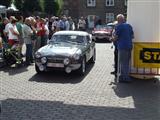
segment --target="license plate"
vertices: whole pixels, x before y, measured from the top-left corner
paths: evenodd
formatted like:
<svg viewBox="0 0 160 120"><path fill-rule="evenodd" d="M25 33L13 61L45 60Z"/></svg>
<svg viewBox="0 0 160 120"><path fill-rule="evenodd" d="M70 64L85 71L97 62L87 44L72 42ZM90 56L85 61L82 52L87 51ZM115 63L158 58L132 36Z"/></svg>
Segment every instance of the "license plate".
<svg viewBox="0 0 160 120"><path fill-rule="evenodd" d="M48 62L47 67L58 67L63 68L64 66L64 64L60 63L49 63Z"/></svg>

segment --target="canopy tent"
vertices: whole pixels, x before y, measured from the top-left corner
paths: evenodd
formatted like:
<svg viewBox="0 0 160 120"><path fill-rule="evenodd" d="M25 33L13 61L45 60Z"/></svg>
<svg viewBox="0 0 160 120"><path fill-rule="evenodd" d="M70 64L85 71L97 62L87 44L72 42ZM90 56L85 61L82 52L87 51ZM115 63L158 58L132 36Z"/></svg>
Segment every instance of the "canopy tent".
<svg viewBox="0 0 160 120"><path fill-rule="evenodd" d="M14 4L11 4L11 6L7 8L7 11L15 11L15 12L19 11L15 6Z"/></svg>
<svg viewBox="0 0 160 120"><path fill-rule="evenodd" d="M0 13L6 13L6 9L7 11L6 7L7 6L0 5Z"/></svg>

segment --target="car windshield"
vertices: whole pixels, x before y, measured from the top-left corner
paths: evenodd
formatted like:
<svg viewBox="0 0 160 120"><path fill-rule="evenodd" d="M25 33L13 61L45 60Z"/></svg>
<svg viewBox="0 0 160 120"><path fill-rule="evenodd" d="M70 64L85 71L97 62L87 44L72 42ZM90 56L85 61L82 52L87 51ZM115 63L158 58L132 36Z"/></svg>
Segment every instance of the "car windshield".
<svg viewBox="0 0 160 120"><path fill-rule="evenodd" d="M54 44L55 43L59 44L57 43L68 43L79 44L83 44L87 42L86 39L86 37L85 36L75 35L54 35L50 41L51 45L53 43Z"/></svg>
<svg viewBox="0 0 160 120"><path fill-rule="evenodd" d="M113 29L113 26L108 26L107 24L106 28L109 29Z"/></svg>
<svg viewBox="0 0 160 120"><path fill-rule="evenodd" d="M112 26L104 25L97 25L96 28L96 30L101 30L108 29L112 29Z"/></svg>
<svg viewBox="0 0 160 120"><path fill-rule="evenodd" d="M106 26L102 25L97 25L96 28L98 30L102 29L106 29Z"/></svg>

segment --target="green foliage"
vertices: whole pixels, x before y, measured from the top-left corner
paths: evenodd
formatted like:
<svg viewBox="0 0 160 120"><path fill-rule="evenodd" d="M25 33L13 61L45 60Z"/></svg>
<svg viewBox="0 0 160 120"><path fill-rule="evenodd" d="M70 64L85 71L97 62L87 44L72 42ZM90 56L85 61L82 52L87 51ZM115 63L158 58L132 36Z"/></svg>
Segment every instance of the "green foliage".
<svg viewBox="0 0 160 120"><path fill-rule="evenodd" d="M55 7L54 5L55 11L56 14L54 15L59 15L60 7L60 6L56 1L55 3Z"/></svg>
<svg viewBox="0 0 160 120"><path fill-rule="evenodd" d="M59 9L57 11L57 15L61 15L60 14L62 10L63 4L63 0L55 0L57 3L59 7Z"/></svg>
<svg viewBox="0 0 160 120"><path fill-rule="evenodd" d="M48 14L49 15L59 15L60 12L63 4L63 0L14 0L14 4L16 7L18 9L24 13L24 14L27 13L27 14L30 13L30 14L35 12L39 12L44 13L44 12Z"/></svg>
<svg viewBox="0 0 160 120"><path fill-rule="evenodd" d="M12 1L13 0L0 0L0 4L5 6L8 7L11 5Z"/></svg>
<svg viewBox="0 0 160 120"><path fill-rule="evenodd" d="M54 12L54 4L55 4L54 0L44 0L44 6L45 12L49 14L53 14Z"/></svg>
<svg viewBox="0 0 160 120"><path fill-rule="evenodd" d="M24 3L24 0L14 0L14 4L18 10L23 11L24 4L23 6Z"/></svg>
<svg viewBox="0 0 160 120"><path fill-rule="evenodd" d="M47 14L54 15L58 15L58 12L60 7L57 1L53 0L44 0L44 5L45 11Z"/></svg>
<svg viewBox="0 0 160 120"><path fill-rule="evenodd" d="M14 0L14 3L17 8L18 9L24 13L28 13L26 14L32 13L38 11L40 11L41 13L42 9L40 5L40 1L38 0Z"/></svg>
<svg viewBox="0 0 160 120"><path fill-rule="evenodd" d="M40 11L43 9L41 9L39 0L24 0L24 4L23 4L25 9L23 10L27 12L28 11L32 11L32 12L36 11Z"/></svg>
<svg viewBox="0 0 160 120"><path fill-rule="evenodd" d="M40 6L43 13L44 11L44 1L46 0L40 0Z"/></svg>
<svg viewBox="0 0 160 120"><path fill-rule="evenodd" d="M63 5L63 0L55 0L59 6L60 8L61 10Z"/></svg>

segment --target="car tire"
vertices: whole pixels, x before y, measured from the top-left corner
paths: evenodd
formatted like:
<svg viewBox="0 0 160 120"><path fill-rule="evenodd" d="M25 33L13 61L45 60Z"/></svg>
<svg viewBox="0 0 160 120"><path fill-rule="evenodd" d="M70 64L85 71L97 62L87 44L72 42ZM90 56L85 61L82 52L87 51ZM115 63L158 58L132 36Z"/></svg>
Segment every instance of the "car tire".
<svg viewBox="0 0 160 120"><path fill-rule="evenodd" d="M81 68L80 66L78 73L79 71L80 75L84 75L86 71L86 59L87 58L83 57L81 63Z"/></svg>
<svg viewBox="0 0 160 120"><path fill-rule="evenodd" d="M35 64L35 69L38 74L41 74L43 72L41 71L40 71L38 66L36 65Z"/></svg>
<svg viewBox="0 0 160 120"><path fill-rule="evenodd" d="M92 62L90 63L95 63L96 59L96 49L94 49L93 56L92 56L90 61Z"/></svg>

